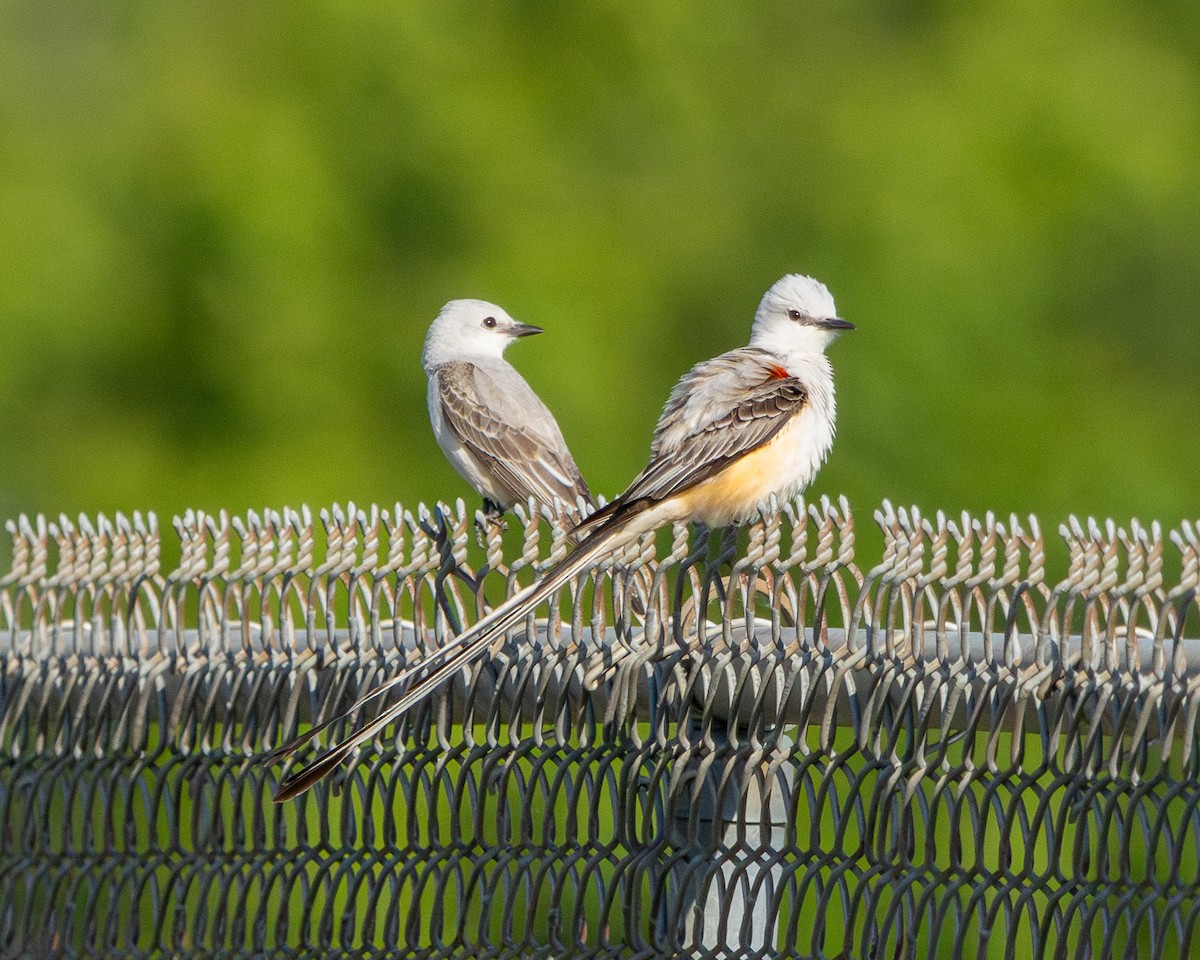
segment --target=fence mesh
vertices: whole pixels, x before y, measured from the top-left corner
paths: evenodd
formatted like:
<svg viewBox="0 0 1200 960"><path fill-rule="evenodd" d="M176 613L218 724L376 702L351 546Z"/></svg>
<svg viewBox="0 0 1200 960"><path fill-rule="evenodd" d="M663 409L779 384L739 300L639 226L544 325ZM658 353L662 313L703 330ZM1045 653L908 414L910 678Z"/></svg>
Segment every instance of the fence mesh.
<svg viewBox="0 0 1200 960"><path fill-rule="evenodd" d="M429 652L568 550L561 532L522 515L504 531L462 507L277 512L177 517L167 546L153 516L11 522L12 564L0 587L0 957L961 957L1188 957L1200 954L1200 631L1194 601L1200 581L1200 539L1193 523L1164 535L1156 525L1069 522L1062 529L1067 571L1052 577L1036 518L948 518L882 506L883 558L860 569L847 503L774 505L743 531L711 533L679 527L647 539L566 590L441 693L410 713L335 776L289 805L270 802L286 766L265 761L271 750Z"/></svg>

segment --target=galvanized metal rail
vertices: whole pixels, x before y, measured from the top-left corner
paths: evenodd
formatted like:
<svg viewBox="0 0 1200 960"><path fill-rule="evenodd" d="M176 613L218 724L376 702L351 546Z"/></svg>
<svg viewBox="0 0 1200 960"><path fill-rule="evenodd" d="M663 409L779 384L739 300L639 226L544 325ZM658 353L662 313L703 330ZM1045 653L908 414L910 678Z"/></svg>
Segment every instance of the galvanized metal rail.
<svg viewBox="0 0 1200 960"><path fill-rule="evenodd" d="M885 505L876 515L885 536L881 562L860 568L847 503L772 505L744 532L670 531L642 543L567 590L437 698L415 710L335 779L288 806L269 799L285 769L264 762L272 748L442 643L567 550L562 534L537 521L481 528L461 503L426 511L346 509L176 518L179 562L164 567L162 534L153 516L14 521L11 572L0 581L0 956L127 957L961 957L1188 957L1200 954L1200 536L1190 522L1164 537L1157 525L1066 524L1067 570L1051 574L1037 520L932 516ZM642 616L627 595L653 585Z"/></svg>

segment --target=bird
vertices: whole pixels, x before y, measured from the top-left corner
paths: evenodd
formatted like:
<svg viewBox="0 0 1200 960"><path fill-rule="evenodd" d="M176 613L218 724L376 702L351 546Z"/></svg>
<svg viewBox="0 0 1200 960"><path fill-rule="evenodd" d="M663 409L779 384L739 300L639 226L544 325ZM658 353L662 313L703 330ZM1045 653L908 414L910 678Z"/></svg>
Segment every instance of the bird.
<svg viewBox="0 0 1200 960"><path fill-rule="evenodd" d="M326 728L402 683L413 681L400 698L303 769L284 779L274 799L280 803L299 795L347 759L352 751L488 650L566 583L647 533L674 522L699 522L711 528L746 522L773 496L781 500L794 497L810 484L833 447L836 405L832 367L824 351L838 336L856 325L837 316L834 299L824 284L808 276L790 273L768 288L755 313L748 345L696 365L675 385L655 429L648 464L623 493L581 521L574 531L579 545L544 574L421 662L368 693L346 712L315 727L281 747L273 756L289 755Z"/></svg>
<svg viewBox="0 0 1200 960"><path fill-rule="evenodd" d="M596 505L553 415L517 370L503 356L513 341L543 332L542 328L516 321L503 308L483 300L459 299L446 302L428 329L421 362L428 379L428 411L435 438L451 465L484 499L484 514L495 519L516 504L527 504L532 497L569 531Z"/></svg>

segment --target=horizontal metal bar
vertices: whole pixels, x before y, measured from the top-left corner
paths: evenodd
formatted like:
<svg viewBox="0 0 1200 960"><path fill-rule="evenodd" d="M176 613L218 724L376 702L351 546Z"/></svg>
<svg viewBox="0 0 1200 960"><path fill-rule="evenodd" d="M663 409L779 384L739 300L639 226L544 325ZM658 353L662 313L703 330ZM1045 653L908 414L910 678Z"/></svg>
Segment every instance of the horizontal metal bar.
<svg viewBox="0 0 1200 960"><path fill-rule="evenodd" d="M732 645L631 642L609 627L597 642L580 646L564 645L562 635L548 636L544 620L535 631L497 648L498 667L485 664L465 670L446 701L449 718L458 723L494 696L508 713L542 714L546 704L587 697L602 715L611 709L615 697L629 700L623 709L642 722L652 718L654 672L675 669L682 663L697 673L691 694L705 712L726 722L792 724L827 716L836 726L849 727L861 721L851 694L872 690L886 676L889 702L896 705L911 684L924 686L926 723L956 733L969 722L963 697L955 697L956 709L942 717L948 689L1008 690L1012 703L995 721L1008 730L1030 722L1038 707L1063 696L1079 697L1106 687L1140 688L1149 717L1140 734L1151 739L1160 734L1154 699L1200 689L1200 638L1172 641L1173 656L1162 662L1151 639L1139 639L1136 658L1109 672L1084 657L1084 640L1074 635L1046 664L1038 665L1039 643L1028 633L1005 639L972 631L963 645L953 631L930 632L907 646L893 636L898 655L886 656L880 646L849 648L845 629L829 628L815 646L794 630L773 631L770 623L760 623L748 641L741 623L731 631ZM335 630L325 648L315 652L303 647L287 653L265 648L254 630L244 639L240 625L226 625L226 649L213 649L196 630L169 637L147 657L98 660L70 655L82 645L68 628L56 634L54 659L11 654L34 646L29 635L0 634L0 649L8 654L4 668L9 680L36 678L43 690L43 705L51 714L62 707L54 690L81 672L126 673L155 695L174 697L198 672L225 670L229 689L242 673L261 672L290 677L290 683L318 688L349 685L351 697L367 692L354 678L371 675L376 683L423 656L411 625L386 631L379 653L364 652L348 630ZM302 724L322 720L310 699L297 699L295 721ZM809 685L794 682L801 670L811 675ZM720 635L720 624L708 624L709 635ZM102 699L104 687L92 686L92 695ZM1109 730L1111 717L1100 718Z"/></svg>

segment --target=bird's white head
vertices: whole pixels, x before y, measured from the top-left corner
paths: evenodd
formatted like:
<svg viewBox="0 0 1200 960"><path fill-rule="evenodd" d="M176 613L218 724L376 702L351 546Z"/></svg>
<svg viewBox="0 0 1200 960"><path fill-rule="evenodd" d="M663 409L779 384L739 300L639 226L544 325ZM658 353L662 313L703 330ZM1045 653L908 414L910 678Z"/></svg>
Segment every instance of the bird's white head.
<svg viewBox="0 0 1200 960"><path fill-rule="evenodd" d="M508 345L515 339L543 332L541 328L518 322L499 306L482 300L463 299L447 302L429 328L423 351L422 364L426 370L448 363L486 359L500 359Z"/></svg>
<svg viewBox="0 0 1200 960"><path fill-rule="evenodd" d="M833 296L823 284L807 275L790 274L777 281L765 294L756 312L749 344L783 355L794 354L820 354L843 331L855 329L853 324L837 317Z"/></svg>

